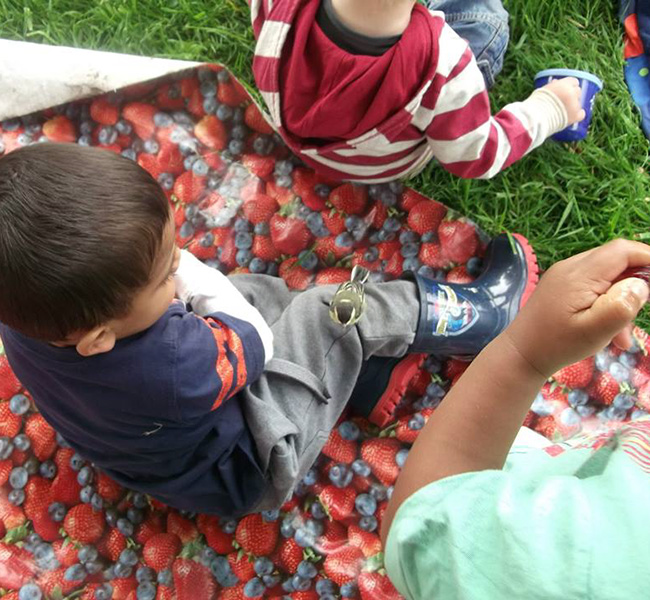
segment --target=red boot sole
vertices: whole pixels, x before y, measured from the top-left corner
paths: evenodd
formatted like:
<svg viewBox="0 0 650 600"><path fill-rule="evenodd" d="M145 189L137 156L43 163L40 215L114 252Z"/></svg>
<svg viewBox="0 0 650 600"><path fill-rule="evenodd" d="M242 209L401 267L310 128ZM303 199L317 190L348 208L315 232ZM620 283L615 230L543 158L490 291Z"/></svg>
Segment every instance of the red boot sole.
<svg viewBox="0 0 650 600"><path fill-rule="evenodd" d="M410 381L414 378L426 359L427 354L410 354L403 358L395 367L392 372L386 389L372 411L368 418L370 422L383 428L393 420L396 407L400 402L404 395L408 387Z"/></svg>
<svg viewBox="0 0 650 600"><path fill-rule="evenodd" d="M539 269L537 259L532 247L526 238L520 234L513 234L513 236L519 243L524 251L528 274L528 278L520 304L520 309L524 306L534 291L539 281Z"/></svg>

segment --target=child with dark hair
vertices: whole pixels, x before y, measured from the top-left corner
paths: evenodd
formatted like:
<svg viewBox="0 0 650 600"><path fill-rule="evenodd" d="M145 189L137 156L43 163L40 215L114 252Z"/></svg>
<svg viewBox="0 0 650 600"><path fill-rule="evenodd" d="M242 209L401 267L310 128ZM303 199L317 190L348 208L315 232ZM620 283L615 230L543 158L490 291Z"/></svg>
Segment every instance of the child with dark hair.
<svg viewBox="0 0 650 600"><path fill-rule="evenodd" d="M647 280L634 277L635 268L650 266L650 246L620 239L558 263L546 272L527 305L508 327L479 354L433 414L410 451L381 524L387 574L407 600L453 599L484 600L511 598L557 600L585 598L603 600L645 597L650 583L650 572L643 567L649 556L650 525L643 515L650 501L650 418L609 426L591 435L585 434L558 445L520 426L536 395L550 376L562 367L591 356L613 341L620 349L631 349L631 322L649 298Z"/></svg>
<svg viewBox="0 0 650 600"><path fill-rule="evenodd" d="M534 256L523 238L500 236L488 247L483 274L471 285L446 284L412 274L411 279L366 285L366 311L357 325L344 327L329 318L329 303L336 289L325 285L299 294L289 291L282 279L263 275L225 276L175 246L174 222L164 193L150 175L130 159L106 151L72 145L40 144L19 149L0 159L0 332L11 367L32 395L42 415L75 450L127 487L144 492L176 508L227 516L280 507L316 459L329 434L350 399L360 412L382 426L389 420L404 387L422 362L422 353L449 352L472 355L509 324L538 280ZM364 377L363 393L354 392L358 378Z"/></svg>
<svg viewBox="0 0 650 600"><path fill-rule="evenodd" d="M487 90L501 69L509 38L508 15L500 0L428 0L422 4L413 0L248 0L256 43L253 70L256 82L266 103L274 126L294 153L319 172L328 177L367 183L380 183L416 174L434 158L452 174L467 178L490 178L514 163L558 131L585 118L580 102L581 92L576 78L559 79L536 91L525 100L509 104L492 116Z"/></svg>

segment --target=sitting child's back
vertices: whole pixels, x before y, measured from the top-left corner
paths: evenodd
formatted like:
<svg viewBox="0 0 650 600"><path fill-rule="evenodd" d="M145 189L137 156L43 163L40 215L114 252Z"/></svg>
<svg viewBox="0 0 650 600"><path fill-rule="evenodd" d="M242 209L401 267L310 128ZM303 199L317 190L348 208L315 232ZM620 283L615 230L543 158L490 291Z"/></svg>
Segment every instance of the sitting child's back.
<svg viewBox="0 0 650 600"><path fill-rule="evenodd" d="M499 69L507 44L507 15L498 0L467 8L450 26L441 11L462 9L458 0L430 1L436 12L410 0L274 0L249 0L257 43L253 68L256 81L268 106L272 121L294 152L315 169L329 177L369 183L387 181L414 174L435 157L448 171L465 178L491 177L542 143L547 137L582 118L576 81L555 81L546 88L534 92L526 101L510 104L492 118L485 80L491 82ZM460 35L475 38L469 45ZM405 22L396 36L396 23Z"/></svg>

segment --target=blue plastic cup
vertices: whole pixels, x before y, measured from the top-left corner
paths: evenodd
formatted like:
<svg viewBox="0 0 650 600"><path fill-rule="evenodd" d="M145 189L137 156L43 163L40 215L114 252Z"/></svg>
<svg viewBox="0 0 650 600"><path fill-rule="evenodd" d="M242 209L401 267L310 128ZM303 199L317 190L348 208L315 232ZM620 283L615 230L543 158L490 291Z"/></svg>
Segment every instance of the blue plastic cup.
<svg viewBox="0 0 650 600"><path fill-rule="evenodd" d="M562 142L573 142L585 139L587 135L592 115L593 107L596 95L603 89L603 83L601 79L594 75L585 71L566 69L549 69L537 73L535 77L535 88L539 88L556 79L560 79L568 77L575 77L579 81L582 92L581 101L582 106L585 111L586 116L583 120L572 125L552 136L554 140Z"/></svg>

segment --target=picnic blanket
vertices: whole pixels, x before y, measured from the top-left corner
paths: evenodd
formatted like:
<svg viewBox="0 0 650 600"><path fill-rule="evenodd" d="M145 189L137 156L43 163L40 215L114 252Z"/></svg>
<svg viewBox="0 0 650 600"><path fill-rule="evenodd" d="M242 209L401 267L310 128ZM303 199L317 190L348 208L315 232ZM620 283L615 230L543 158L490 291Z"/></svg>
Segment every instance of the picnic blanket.
<svg viewBox="0 0 650 600"><path fill-rule="evenodd" d="M5 599L73 598L126 600L280 598L311 600L341 598L392 600L400 597L385 576L378 532L404 453L468 364L448 357L430 357L409 387L394 423L382 430L352 415L343 415L344 429L333 431L317 462L281 510L231 520L180 512L120 486L75 454L41 417L0 351L0 594ZM19 69L23 83L12 104L4 94L0 127L0 155L27 144L55 141L97 146L131 157L151 173L164 187L175 214L178 243L223 272L264 272L283 277L292 289L347 280L353 265L367 266L377 281L398 277L405 267L425 269L430 275L451 281L471 281L480 271L480 256L489 239L472 222L398 182L367 187L325 180L293 157L235 77L223 65L166 64L164 78L130 84L114 91L116 69L91 53L71 53L68 57L109 70L84 87L84 69L67 72L80 85L56 86L55 65L34 67L53 76L57 106L50 103L47 86L34 95L26 71ZM525 423L555 441L609 422L643 414L650 405L650 345L644 332L637 329L634 352L623 353L610 349L558 374L538 395ZM234 243L235 225L253 230L251 252L239 252ZM133 77L128 58L117 56L121 77ZM29 50L43 57L54 50L46 48Z"/></svg>

